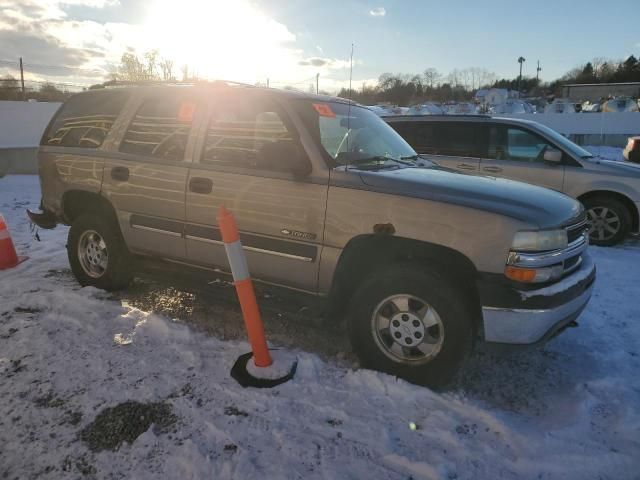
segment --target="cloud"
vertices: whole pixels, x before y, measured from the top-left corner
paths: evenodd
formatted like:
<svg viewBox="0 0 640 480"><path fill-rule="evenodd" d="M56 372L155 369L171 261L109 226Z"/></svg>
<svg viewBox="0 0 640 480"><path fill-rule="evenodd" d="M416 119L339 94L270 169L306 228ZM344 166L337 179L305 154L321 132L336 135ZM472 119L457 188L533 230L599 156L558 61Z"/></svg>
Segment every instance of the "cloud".
<svg viewBox="0 0 640 480"><path fill-rule="evenodd" d="M376 17L381 17L386 15L386 9L383 7L378 7L371 9L369 12L370 15Z"/></svg>
<svg viewBox="0 0 640 480"><path fill-rule="evenodd" d="M326 57L320 47L313 48L311 52L306 52L296 45L297 37L288 27L263 12L250 0L181 0L180 5L164 0L145 1L145 16L137 23L100 21L100 10L117 4L119 0L0 0L0 59L24 58L27 79L49 79L57 81L92 84L106 80L117 70L122 54L131 51L141 57L148 51L157 50L159 57L174 60L174 73L179 79L181 68L187 64L190 72L209 79L222 78L252 83L270 78L273 83L295 82L319 73L328 81L332 71L337 76L349 66L349 61ZM72 15L78 5L94 11L78 19ZM0 74L15 73L16 67L0 65ZM211 27L211 18L215 18L215 28Z"/></svg>
<svg viewBox="0 0 640 480"><path fill-rule="evenodd" d="M303 66L324 67L328 69L341 69L349 67L349 60L344 60L319 57L311 57L299 60L297 65Z"/></svg>

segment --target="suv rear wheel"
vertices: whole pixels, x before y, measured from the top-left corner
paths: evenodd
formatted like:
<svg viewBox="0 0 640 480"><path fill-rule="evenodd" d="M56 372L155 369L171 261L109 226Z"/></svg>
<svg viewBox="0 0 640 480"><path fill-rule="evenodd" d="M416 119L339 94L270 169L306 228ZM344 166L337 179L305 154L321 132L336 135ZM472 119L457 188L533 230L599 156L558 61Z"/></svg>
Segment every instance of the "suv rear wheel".
<svg viewBox="0 0 640 480"><path fill-rule="evenodd" d="M460 295L448 282L435 273L409 266L397 266L377 272L359 288L352 299L349 317L349 331L352 344L363 366L393 374L417 384L440 387L450 382L471 350L473 337L473 331L470 316Z"/></svg>
<svg viewBox="0 0 640 480"><path fill-rule="evenodd" d="M73 221L68 237L67 248L68 256L72 271L80 284L84 286L93 286L106 290L116 290L124 288L128 285L132 277L130 265L130 256L118 229L113 223L96 214L83 214Z"/></svg>
<svg viewBox="0 0 640 480"><path fill-rule="evenodd" d="M590 243L601 246L609 246L614 245L624 240L631 228L631 215L628 209L617 199L604 196L596 196L588 198L583 202L587 211L587 217L589 224L589 229Z"/></svg>

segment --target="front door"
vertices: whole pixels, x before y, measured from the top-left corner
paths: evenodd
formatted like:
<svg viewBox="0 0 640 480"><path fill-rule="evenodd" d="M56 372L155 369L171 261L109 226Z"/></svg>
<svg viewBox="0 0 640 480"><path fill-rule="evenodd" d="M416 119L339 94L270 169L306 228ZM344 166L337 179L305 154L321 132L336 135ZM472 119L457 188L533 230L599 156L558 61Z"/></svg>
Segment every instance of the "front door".
<svg viewBox="0 0 640 480"><path fill-rule="evenodd" d="M487 147L480 164L481 174L516 180L553 189L562 192L564 177L564 165L544 161L543 156L546 149L555 147L535 133L523 128L514 126L497 124L488 126L486 131L487 135Z"/></svg>
<svg viewBox="0 0 640 480"><path fill-rule="evenodd" d="M130 249L138 253L148 253L169 258L184 259L186 253L183 232L185 216L185 193L190 157L194 143L191 127L197 110L194 98L182 94L168 93L164 91L162 96L152 96L141 98L128 107L130 121L123 124L120 143L115 146L104 166L103 192L116 208L122 232Z"/></svg>
<svg viewBox="0 0 640 480"><path fill-rule="evenodd" d="M308 291L316 291L323 234L328 178L318 179L313 175L300 179L285 169L263 163L264 153L278 143L298 142L298 136L282 107L263 97L246 92L226 94L223 98L212 98L210 118L205 123L193 165L189 173L187 193L186 230L187 255L190 262L210 266L216 266L228 271L228 263L216 221L219 208L222 204L235 215L252 277L275 283L282 283Z"/></svg>

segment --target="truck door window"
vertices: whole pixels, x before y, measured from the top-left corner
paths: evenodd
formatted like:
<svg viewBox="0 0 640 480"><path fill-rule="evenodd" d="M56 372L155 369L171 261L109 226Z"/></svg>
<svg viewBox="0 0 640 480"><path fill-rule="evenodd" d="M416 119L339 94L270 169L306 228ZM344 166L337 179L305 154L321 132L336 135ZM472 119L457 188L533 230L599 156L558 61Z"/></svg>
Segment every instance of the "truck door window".
<svg viewBox="0 0 640 480"><path fill-rule="evenodd" d="M155 98L145 101L138 110L123 139L120 146L120 152L142 155L174 161L180 161L184 159L187 142L196 107L194 100L175 97Z"/></svg>
<svg viewBox="0 0 640 480"><path fill-rule="evenodd" d="M210 165L256 169L262 168L261 162L262 152L280 142L293 143L293 136L284 121L276 106L265 101L253 99L235 98L226 101L215 106L208 126L205 144L201 158L200 163Z"/></svg>
<svg viewBox="0 0 640 480"><path fill-rule="evenodd" d="M520 128L500 126L492 126L490 129L488 151L488 159L505 160L529 162L541 161L545 150L551 145L543 139L543 138L531 132Z"/></svg>

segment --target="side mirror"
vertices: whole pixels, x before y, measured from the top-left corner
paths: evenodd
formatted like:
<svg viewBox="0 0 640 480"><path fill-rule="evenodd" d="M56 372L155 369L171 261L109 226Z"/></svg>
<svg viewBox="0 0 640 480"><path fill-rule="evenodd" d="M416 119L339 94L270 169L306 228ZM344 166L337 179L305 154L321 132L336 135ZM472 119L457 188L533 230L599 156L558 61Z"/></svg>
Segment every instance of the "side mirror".
<svg viewBox="0 0 640 480"><path fill-rule="evenodd" d="M269 170L273 170L292 173L295 177L303 177L311 173L311 165L308 158L302 147L292 140L281 140L274 142L269 142L262 147L260 151L260 167Z"/></svg>
<svg viewBox="0 0 640 480"><path fill-rule="evenodd" d="M560 163L562 160L562 153L560 150L553 148L547 148L544 153L543 158L544 161L554 163Z"/></svg>

